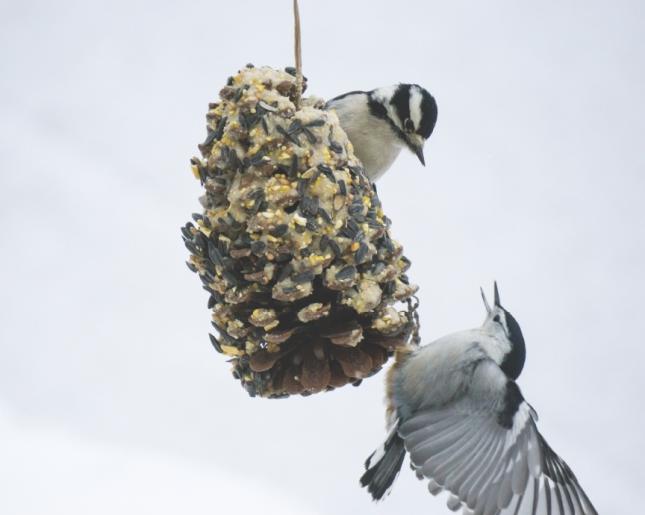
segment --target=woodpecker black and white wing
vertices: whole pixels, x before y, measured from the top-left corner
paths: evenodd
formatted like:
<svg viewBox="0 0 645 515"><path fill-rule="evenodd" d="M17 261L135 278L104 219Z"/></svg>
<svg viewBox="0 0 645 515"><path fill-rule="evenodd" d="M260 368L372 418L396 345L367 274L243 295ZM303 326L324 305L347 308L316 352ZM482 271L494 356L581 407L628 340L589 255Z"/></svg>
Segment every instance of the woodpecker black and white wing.
<svg viewBox="0 0 645 515"><path fill-rule="evenodd" d="M537 414L523 398L515 382L508 380L501 370L491 361L486 360L479 364L473 375L473 382L467 393L455 402L437 409L427 408L418 410L400 424L399 431L417 474L430 479L429 489L434 494L446 489L452 494L447 506L454 511L463 508L465 514L486 515L598 515L596 511L568 466L549 446L536 428Z"/></svg>

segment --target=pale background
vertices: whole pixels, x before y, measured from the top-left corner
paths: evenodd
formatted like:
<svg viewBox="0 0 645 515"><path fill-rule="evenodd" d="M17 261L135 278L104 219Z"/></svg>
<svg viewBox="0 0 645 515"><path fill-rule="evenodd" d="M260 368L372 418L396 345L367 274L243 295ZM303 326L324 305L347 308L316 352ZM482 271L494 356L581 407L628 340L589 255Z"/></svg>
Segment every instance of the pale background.
<svg viewBox="0 0 645 515"><path fill-rule="evenodd" d="M284 513L353 514L446 513L445 498L433 499L406 466L388 500L376 506L358 486L363 460L383 438L383 373L354 388L308 398L273 401L248 398L208 342L209 315L199 279L187 270L179 228L198 207L199 186L187 164L205 135L204 114L228 76L248 62L282 67L292 63L290 0L211 2L0 2L0 512L4 514L145 514ZM421 83L437 97L440 120L426 150L428 166L422 169L413 156L403 154L378 187L396 236L412 260L411 278L420 285L423 340L479 324L484 314L477 288L499 281L503 300L521 323L527 340L528 360L519 385L541 416L540 427L553 447L567 460L602 514L641 513L645 424L643 367L645 136L645 4L641 1L440 2L418 1L302 1L304 64L312 93L327 98L351 89L368 89L401 81Z"/></svg>

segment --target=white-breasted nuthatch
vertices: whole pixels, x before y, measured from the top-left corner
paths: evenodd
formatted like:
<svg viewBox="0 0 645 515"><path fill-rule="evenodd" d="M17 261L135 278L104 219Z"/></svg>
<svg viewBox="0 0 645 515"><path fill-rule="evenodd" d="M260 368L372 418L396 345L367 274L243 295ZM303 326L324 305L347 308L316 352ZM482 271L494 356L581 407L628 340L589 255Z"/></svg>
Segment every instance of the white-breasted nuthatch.
<svg viewBox="0 0 645 515"><path fill-rule="evenodd" d="M423 150L424 144L433 132L437 117L437 107L434 97L423 88L415 84L400 84L369 91L353 91L339 96L327 102L327 108L335 110L342 126L352 143L356 156L362 161L366 174L374 182L389 168L403 147L408 147L419 159L425 165Z"/></svg>
<svg viewBox="0 0 645 515"><path fill-rule="evenodd" d="M430 479L429 490L433 495L445 490L451 493L447 506L452 510L462 509L465 514L490 515L505 514L598 515L569 467L550 447L537 429L537 413L524 399L516 382L525 362L525 344L521 329L514 317L501 306L498 289L495 283L494 307L490 307L482 290L487 316L482 327L449 335L401 356L388 375L388 407L390 430L385 443L367 459L361 481L375 500L381 499L389 490L401 467L406 451L410 454L411 464L418 477Z"/></svg>

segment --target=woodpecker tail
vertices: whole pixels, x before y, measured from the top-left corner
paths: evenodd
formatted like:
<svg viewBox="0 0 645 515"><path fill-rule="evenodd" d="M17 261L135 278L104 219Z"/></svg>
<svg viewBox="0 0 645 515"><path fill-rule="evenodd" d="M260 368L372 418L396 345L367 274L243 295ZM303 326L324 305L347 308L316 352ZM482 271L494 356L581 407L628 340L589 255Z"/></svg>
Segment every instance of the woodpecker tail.
<svg viewBox="0 0 645 515"><path fill-rule="evenodd" d="M405 450L403 441L398 434L398 421L394 425L387 438L380 448L373 452L367 459L365 463L366 471L360 479L361 486L366 487L374 500L377 501L390 492L391 487L401 468L405 454Z"/></svg>

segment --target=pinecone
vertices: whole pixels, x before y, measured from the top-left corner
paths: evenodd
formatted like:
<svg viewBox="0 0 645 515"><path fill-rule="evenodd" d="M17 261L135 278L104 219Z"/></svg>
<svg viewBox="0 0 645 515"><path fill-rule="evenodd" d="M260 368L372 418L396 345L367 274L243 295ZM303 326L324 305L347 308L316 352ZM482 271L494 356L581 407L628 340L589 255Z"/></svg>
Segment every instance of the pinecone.
<svg viewBox="0 0 645 515"><path fill-rule="evenodd" d="M220 92L221 102L212 104L207 115L208 136L199 147L203 159L192 158L192 170L207 192L200 198L204 211L181 229L186 246L191 253L187 266L198 274L210 296L208 304L218 336L210 336L215 350L232 357L233 375L240 380L250 395L277 397L330 390L350 383L355 384L378 371L395 349L408 344L417 327L416 306L410 301L418 288L409 284L405 273L410 264L389 233L390 222L383 213L376 191L365 174L334 112L324 110L324 102L313 98L303 98L301 109L294 108L295 79L291 73L247 65ZM399 312L397 305L407 302L407 309Z"/></svg>

